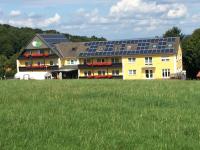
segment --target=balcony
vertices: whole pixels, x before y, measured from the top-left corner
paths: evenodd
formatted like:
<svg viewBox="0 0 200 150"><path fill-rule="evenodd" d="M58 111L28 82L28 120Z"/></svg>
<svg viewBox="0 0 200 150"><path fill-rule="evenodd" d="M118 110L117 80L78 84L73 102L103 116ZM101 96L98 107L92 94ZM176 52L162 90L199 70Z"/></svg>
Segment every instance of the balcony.
<svg viewBox="0 0 200 150"><path fill-rule="evenodd" d="M24 54L20 56L17 58L21 60L22 59L28 59L33 58L31 59L38 58L55 58L59 57L55 54Z"/></svg>
<svg viewBox="0 0 200 150"><path fill-rule="evenodd" d="M85 69L90 68L94 67L92 68L106 67L106 68L111 67L111 68L114 67L122 67L122 63L118 63L106 62L94 62L96 63L92 63L82 64L78 65L79 70L80 69Z"/></svg>
<svg viewBox="0 0 200 150"><path fill-rule="evenodd" d="M37 54L24 54L23 56L27 58L32 57L48 57L50 55L48 54L39 54L35 53Z"/></svg>
<svg viewBox="0 0 200 150"><path fill-rule="evenodd" d="M98 75L94 76L90 76L78 77L81 79L123 79L123 76L119 76L107 75Z"/></svg>
<svg viewBox="0 0 200 150"><path fill-rule="evenodd" d="M21 72L26 71L45 71L58 70L59 68L59 66L55 65L57 66L51 66L42 65L38 66L33 66L19 67L19 71L23 71Z"/></svg>

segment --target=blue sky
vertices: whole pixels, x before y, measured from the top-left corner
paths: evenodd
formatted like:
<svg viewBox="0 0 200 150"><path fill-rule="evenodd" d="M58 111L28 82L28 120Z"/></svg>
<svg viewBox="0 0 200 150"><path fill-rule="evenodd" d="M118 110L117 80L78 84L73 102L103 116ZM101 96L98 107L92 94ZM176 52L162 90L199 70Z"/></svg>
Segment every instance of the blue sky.
<svg viewBox="0 0 200 150"><path fill-rule="evenodd" d="M106 37L108 39L125 39L158 36L162 35L165 31L173 26L179 26L185 34L190 34L196 28L200 27L200 0L0 0L0 24L8 24L19 27L29 27L47 29L55 29L61 32L79 35L93 36L93 35Z"/></svg>

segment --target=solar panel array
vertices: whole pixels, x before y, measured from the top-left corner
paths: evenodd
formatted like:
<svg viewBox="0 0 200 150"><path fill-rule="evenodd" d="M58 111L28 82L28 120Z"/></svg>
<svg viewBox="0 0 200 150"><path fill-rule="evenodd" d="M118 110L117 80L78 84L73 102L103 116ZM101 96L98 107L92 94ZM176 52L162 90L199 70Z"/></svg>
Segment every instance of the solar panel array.
<svg viewBox="0 0 200 150"><path fill-rule="evenodd" d="M50 45L57 44L63 42L68 42L69 40L64 36L66 35L60 34L40 34L41 37Z"/></svg>
<svg viewBox="0 0 200 150"><path fill-rule="evenodd" d="M87 48L88 49L84 52L79 53L79 57L83 57L110 56L123 56L130 55L149 54L167 54L174 53L175 51L175 46L176 38L174 37L170 37L168 38L164 38L144 39L132 40L112 41L104 41L90 42L86 42L85 45ZM127 48L128 45L134 45L136 46L135 49L129 50ZM118 49L115 48L117 47Z"/></svg>

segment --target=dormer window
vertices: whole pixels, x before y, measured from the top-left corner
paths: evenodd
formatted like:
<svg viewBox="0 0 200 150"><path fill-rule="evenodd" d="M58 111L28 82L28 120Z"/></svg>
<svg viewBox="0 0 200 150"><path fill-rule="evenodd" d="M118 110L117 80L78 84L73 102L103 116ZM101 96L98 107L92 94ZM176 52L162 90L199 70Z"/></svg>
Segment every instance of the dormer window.
<svg viewBox="0 0 200 150"><path fill-rule="evenodd" d="M72 50L72 51L76 51L77 49L77 47L73 47Z"/></svg>

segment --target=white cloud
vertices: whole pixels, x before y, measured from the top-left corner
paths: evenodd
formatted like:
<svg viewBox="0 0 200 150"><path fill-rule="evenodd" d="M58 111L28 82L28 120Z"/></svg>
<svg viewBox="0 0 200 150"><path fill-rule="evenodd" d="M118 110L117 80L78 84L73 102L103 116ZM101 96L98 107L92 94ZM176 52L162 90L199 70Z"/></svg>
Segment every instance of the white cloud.
<svg viewBox="0 0 200 150"><path fill-rule="evenodd" d="M178 18L185 17L187 14L187 7L185 5L181 4L182 5L178 4L174 4L172 9L169 10L167 14L168 17L171 18Z"/></svg>
<svg viewBox="0 0 200 150"><path fill-rule="evenodd" d="M12 18L7 21L7 23L14 26L25 27L40 27L38 28L45 27L49 27L50 25L54 25L59 23L61 18L61 16L60 15L56 13L53 17L46 18L46 19L42 17L43 18L35 18L29 17L27 18L13 19Z"/></svg>
<svg viewBox="0 0 200 150"><path fill-rule="evenodd" d="M21 15L21 11L17 10L12 10L9 15L12 17L16 17Z"/></svg>
<svg viewBox="0 0 200 150"><path fill-rule="evenodd" d="M196 23L199 22L200 22L200 13L198 14L194 14L192 17L192 22Z"/></svg>
<svg viewBox="0 0 200 150"><path fill-rule="evenodd" d="M40 24L40 26L45 27L50 26L48 25L56 24L60 22L61 17L57 12L54 16L46 19Z"/></svg>

